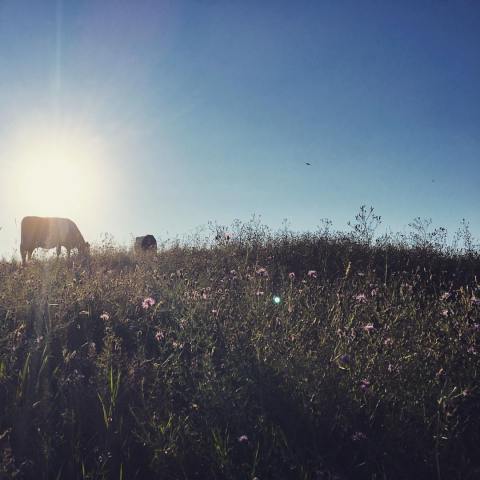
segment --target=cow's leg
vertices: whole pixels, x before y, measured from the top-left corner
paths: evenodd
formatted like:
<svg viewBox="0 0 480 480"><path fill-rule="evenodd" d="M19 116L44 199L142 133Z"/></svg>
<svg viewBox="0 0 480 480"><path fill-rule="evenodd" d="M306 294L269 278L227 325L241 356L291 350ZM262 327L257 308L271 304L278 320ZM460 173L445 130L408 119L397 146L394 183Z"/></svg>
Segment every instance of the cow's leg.
<svg viewBox="0 0 480 480"><path fill-rule="evenodd" d="M61 252L61 245L57 245L56 249L57 259L60 256Z"/></svg>
<svg viewBox="0 0 480 480"><path fill-rule="evenodd" d="M67 258L70 259L70 256L71 250L68 246L67 248Z"/></svg>
<svg viewBox="0 0 480 480"><path fill-rule="evenodd" d="M28 252L24 247L20 246L20 249L22 261L22 265L25 266L26 262L26 259Z"/></svg>
<svg viewBox="0 0 480 480"><path fill-rule="evenodd" d="M27 260L30 261L32 257L33 253L33 249L31 250L27 250L26 255L27 253Z"/></svg>

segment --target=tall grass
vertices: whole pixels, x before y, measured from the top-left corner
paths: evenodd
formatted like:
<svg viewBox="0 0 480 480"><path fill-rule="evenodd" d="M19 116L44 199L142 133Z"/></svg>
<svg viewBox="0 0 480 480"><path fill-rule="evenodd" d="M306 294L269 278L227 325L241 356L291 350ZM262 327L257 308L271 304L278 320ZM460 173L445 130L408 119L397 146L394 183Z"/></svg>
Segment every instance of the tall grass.
<svg viewBox="0 0 480 480"><path fill-rule="evenodd" d="M311 234L294 234L286 229L273 234L256 222L227 229L212 225L213 234L163 246L157 255L140 257L110 244L97 249L88 261L36 260L23 269L14 262L0 262L0 478L71 479L227 478L360 479L472 479L480 477L480 388L480 317L479 254L471 242L461 250L447 247L439 235L414 231L419 237L374 240L375 217L363 210L367 230L353 226L350 234L331 233L329 226Z"/></svg>

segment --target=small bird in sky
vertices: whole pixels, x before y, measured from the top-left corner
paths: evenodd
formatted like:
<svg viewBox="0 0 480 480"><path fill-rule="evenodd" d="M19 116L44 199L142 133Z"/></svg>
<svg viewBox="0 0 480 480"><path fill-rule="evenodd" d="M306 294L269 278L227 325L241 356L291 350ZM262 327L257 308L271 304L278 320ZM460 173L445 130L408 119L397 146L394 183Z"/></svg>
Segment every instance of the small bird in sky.
<svg viewBox="0 0 480 480"><path fill-rule="evenodd" d="M308 166L311 166L311 163L307 162L304 163Z"/></svg>

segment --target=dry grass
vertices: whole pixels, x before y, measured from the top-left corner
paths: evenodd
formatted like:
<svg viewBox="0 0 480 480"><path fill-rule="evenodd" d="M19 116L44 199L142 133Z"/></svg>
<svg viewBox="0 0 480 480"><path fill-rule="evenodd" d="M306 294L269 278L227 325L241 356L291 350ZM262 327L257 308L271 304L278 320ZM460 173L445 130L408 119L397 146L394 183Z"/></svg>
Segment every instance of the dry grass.
<svg viewBox="0 0 480 480"><path fill-rule="evenodd" d="M222 239L213 245L192 242L162 248L157 256L135 259L129 252L107 245L96 250L88 262L35 261L24 269L11 262L0 263L0 478L71 479L200 478L397 479L410 478L473 479L479 477L480 411L479 371L480 329L479 255L474 250L466 254L389 242L372 247L350 236L325 234L296 235L286 232L272 235L258 227L238 227L233 240Z"/></svg>

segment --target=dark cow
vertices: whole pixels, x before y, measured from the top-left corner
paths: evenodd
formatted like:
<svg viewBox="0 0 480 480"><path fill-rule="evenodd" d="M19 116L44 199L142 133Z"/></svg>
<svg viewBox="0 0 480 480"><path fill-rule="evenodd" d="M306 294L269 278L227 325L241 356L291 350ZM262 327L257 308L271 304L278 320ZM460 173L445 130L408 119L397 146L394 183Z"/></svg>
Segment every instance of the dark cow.
<svg viewBox="0 0 480 480"><path fill-rule="evenodd" d="M64 218L28 216L23 218L21 224L21 243L20 248L22 259L22 263L25 265L27 259L30 260L33 252L36 248L43 248L47 249L56 248L57 256L60 255L62 246L66 248L68 257L70 256L70 252L73 248L77 248L80 253L87 253L89 249L89 245L84 239L75 223L69 219Z"/></svg>
<svg viewBox="0 0 480 480"><path fill-rule="evenodd" d="M135 239L134 250L137 254L145 252L157 252L157 243L155 237L149 234L148 235L137 237Z"/></svg>

